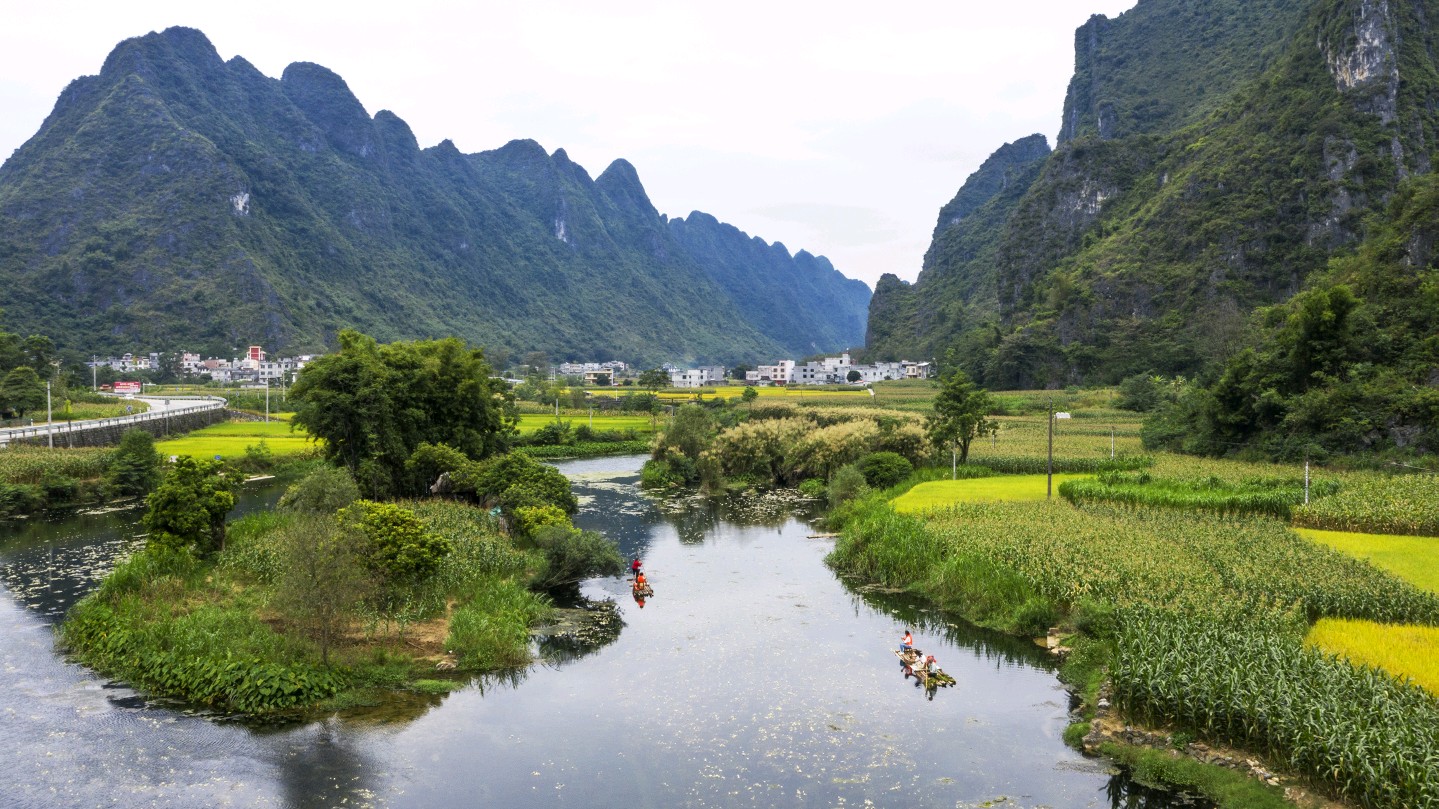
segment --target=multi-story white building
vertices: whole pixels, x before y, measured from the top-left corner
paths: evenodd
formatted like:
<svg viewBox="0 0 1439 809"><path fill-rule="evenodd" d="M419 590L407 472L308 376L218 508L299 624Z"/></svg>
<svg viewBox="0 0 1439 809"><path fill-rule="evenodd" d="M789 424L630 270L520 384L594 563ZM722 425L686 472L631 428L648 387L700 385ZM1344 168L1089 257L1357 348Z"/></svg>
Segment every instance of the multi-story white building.
<svg viewBox="0 0 1439 809"><path fill-rule="evenodd" d="M678 369L670 371L670 383L672 387L681 388L695 388L710 385L719 385L724 383L726 369L721 366L702 366L698 368L682 370Z"/></svg>

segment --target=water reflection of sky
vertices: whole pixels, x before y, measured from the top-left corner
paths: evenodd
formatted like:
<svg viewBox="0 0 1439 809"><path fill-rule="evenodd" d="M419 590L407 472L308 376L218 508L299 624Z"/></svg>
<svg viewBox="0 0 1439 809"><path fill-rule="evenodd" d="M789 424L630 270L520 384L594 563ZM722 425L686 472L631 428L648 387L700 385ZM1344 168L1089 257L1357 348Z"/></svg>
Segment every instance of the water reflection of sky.
<svg viewBox="0 0 1439 809"><path fill-rule="evenodd" d="M626 625L615 642L585 656L540 664L521 676L485 678L443 700L424 698L390 707L404 720L338 720L259 730L150 705L128 689L112 687L53 654L49 623L35 613L53 611L58 599L14 593L0 601L0 741L11 754L0 783L6 806L116 805L347 806L979 806L990 800L1012 807L1167 806L1169 802L1114 790L1105 767L1076 755L1061 743L1067 700L1039 652L1019 641L967 630L911 599L859 594L843 585L821 562L831 545L798 520L771 515L756 525L725 518L735 510L710 504L656 509L635 490L637 459L601 459L563 464L584 504L577 522L616 538L625 554L642 556L657 593L641 611L620 578L588 582L584 594L620 603ZM960 683L933 696L905 681L891 650L906 624ZM0 562L16 585L36 592L36 579L13 574L62 547L82 554L85 543L52 536L51 541L0 540Z"/></svg>

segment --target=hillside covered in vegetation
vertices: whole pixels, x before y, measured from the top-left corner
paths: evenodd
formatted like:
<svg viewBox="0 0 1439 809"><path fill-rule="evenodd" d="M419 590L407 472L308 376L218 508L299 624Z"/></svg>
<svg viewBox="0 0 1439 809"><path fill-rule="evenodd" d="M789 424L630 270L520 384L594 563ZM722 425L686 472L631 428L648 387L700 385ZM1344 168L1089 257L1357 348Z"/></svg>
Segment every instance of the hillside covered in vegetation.
<svg viewBox="0 0 1439 809"><path fill-rule="evenodd" d="M0 167L0 305L22 331L50 334L61 349L97 350L171 347L220 353L251 342L290 352L332 347L338 329L354 326L385 340L455 335L490 349L545 351L555 357L663 362L800 355L862 343L869 289L837 272L826 259L753 238L702 213L671 222L652 206L633 166L621 158L593 178L560 149L549 153L534 141L515 141L493 151L464 155L448 140L422 150L406 123L387 110L370 116L338 75L316 64L292 63L277 81L237 56L225 62L199 30L174 28L121 42L97 74L72 81L37 134Z"/></svg>
<svg viewBox="0 0 1439 809"><path fill-rule="evenodd" d="M1435 284L1430 227L1418 212L1426 203L1436 146L1439 10L1408 0L1274 0L1270 2L1144 0L1117 19L1094 18L1076 34L1076 61L1058 145L1051 153L1040 135L1004 146L974 174L943 212L917 283L882 278L871 305L869 346L876 357L939 356L952 347L967 373L991 388L1029 388L1116 382L1136 374L1197 377L1208 387L1226 373L1249 378L1221 422L1251 408L1268 410L1242 428L1214 427L1206 450L1242 445L1296 411L1298 397L1336 399L1324 392L1367 380L1385 388L1386 423L1372 424L1372 395L1358 424L1337 425L1343 414L1307 412L1303 434L1351 432L1345 450L1414 445L1416 427L1431 417L1437 355L1423 343L1433 332L1433 308L1421 304ZM1352 293L1354 317L1329 330L1344 345L1295 349L1265 375L1225 369L1231 357L1276 352L1275 331L1292 320L1297 337L1309 335L1290 311L1342 284Z"/></svg>

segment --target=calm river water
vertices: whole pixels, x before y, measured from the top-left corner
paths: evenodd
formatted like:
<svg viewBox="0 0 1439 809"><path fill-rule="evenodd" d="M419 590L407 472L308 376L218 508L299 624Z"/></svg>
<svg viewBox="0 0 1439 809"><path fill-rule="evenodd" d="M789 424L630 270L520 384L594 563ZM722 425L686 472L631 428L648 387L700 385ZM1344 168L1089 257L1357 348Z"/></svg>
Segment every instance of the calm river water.
<svg viewBox="0 0 1439 809"><path fill-rule="evenodd" d="M1164 807L1192 805L1177 797L1147 791L1063 746L1068 698L1041 651L1023 642L971 630L902 597L858 594L821 563L832 541L807 538L814 531L782 505L764 501L653 503L636 490L640 457L561 462L583 504L577 523L615 538L627 556L641 555L656 592L641 610L619 578L586 582L584 596L619 602L625 626L613 642L589 649L545 645L546 660L519 675L483 678L446 697L413 697L365 714L261 729L152 700L67 662L55 652L52 629L70 603L88 590L139 532L134 512L26 524L0 533L0 747L9 755L0 772L0 805L7 807L106 806L453 807L796 807ZM960 683L930 696L903 678L891 649L906 626ZM245 508L268 508L277 491L249 494Z"/></svg>

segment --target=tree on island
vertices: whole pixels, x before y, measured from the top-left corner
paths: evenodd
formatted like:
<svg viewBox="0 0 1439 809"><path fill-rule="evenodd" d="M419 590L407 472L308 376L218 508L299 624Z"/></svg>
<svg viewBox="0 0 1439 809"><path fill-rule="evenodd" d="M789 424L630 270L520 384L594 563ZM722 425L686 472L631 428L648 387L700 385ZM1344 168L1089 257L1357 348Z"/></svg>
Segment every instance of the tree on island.
<svg viewBox="0 0 1439 809"><path fill-rule="evenodd" d="M150 534L149 544L178 550L193 549L200 557L210 556L223 550L226 530L224 520L236 502L235 491L238 481L222 462L181 456L169 469L158 487L147 498L147 511L142 522Z"/></svg>
<svg viewBox="0 0 1439 809"><path fill-rule="evenodd" d="M502 380L491 379L491 369L480 349L470 349L458 338L379 345L374 339L351 329L339 334L340 350L311 362L300 374L290 396L299 404L292 422L322 442L327 459L347 469L365 493L374 498L412 492L404 463L422 443L445 444L476 460L504 451L518 430L513 398Z"/></svg>
<svg viewBox="0 0 1439 809"><path fill-rule="evenodd" d="M933 406L934 412L927 418L927 430L931 443L938 449L949 449L958 456L958 463L966 463L970 445L976 437L998 431L998 423L987 417L993 404L988 392L974 384L962 370L956 368L943 381Z"/></svg>

